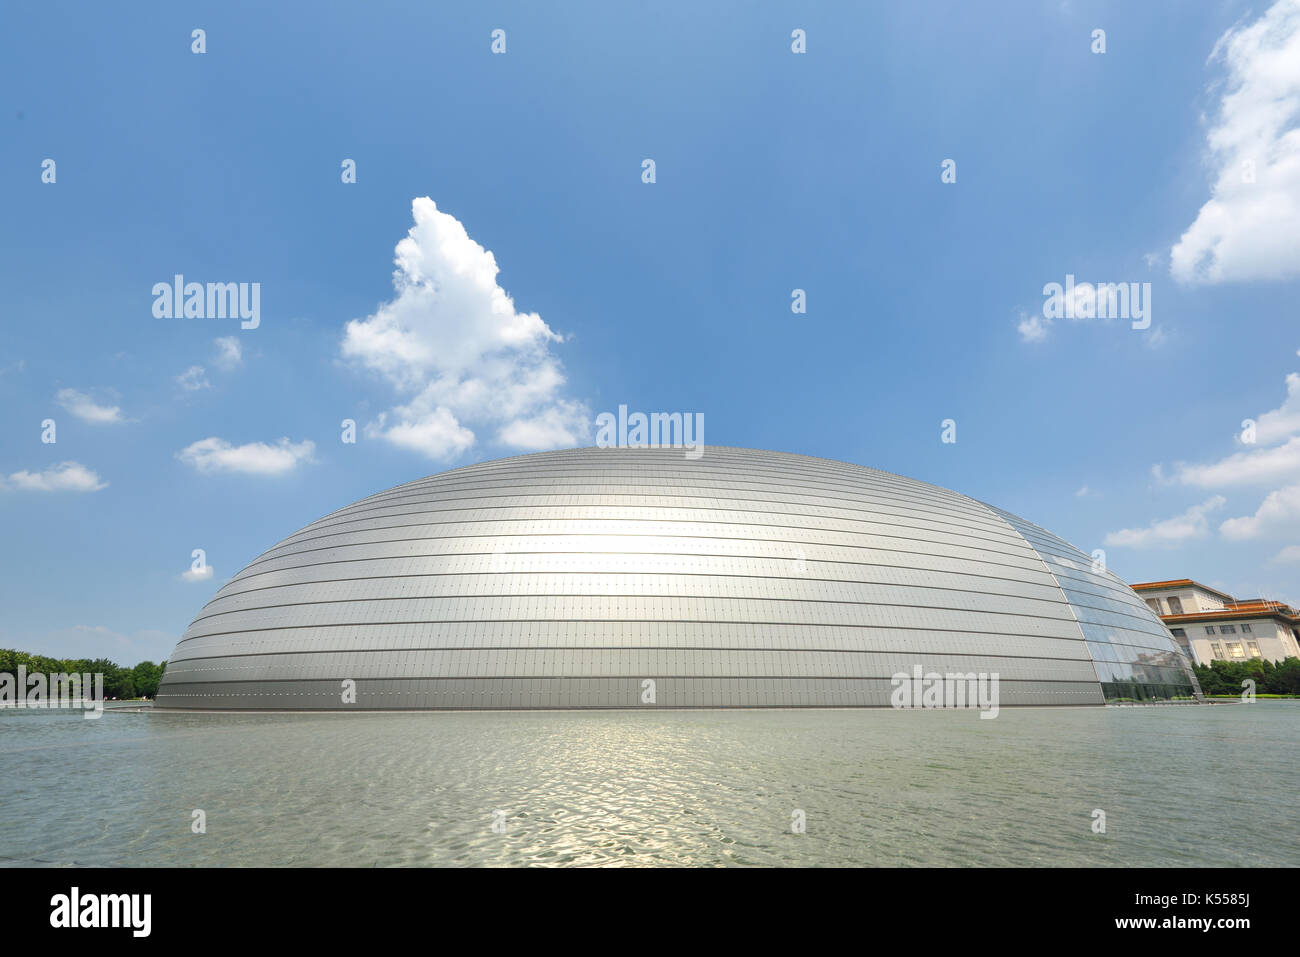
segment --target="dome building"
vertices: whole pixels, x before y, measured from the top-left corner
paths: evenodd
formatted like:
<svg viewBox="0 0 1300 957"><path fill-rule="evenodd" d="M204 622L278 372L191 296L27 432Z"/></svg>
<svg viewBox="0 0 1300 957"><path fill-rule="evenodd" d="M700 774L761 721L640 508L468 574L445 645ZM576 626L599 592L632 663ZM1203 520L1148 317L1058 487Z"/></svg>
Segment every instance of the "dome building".
<svg viewBox="0 0 1300 957"><path fill-rule="evenodd" d="M1102 705L1108 700L1182 698L1200 694L1189 663L1163 623L1128 586L1081 551L1010 513L933 485L856 465L786 453L709 446L698 459L672 448L587 448L524 455L458 468L380 492L312 523L263 553L223 586L183 633L155 699L159 709L352 710L890 706L902 675L995 676L1000 705Z"/></svg>

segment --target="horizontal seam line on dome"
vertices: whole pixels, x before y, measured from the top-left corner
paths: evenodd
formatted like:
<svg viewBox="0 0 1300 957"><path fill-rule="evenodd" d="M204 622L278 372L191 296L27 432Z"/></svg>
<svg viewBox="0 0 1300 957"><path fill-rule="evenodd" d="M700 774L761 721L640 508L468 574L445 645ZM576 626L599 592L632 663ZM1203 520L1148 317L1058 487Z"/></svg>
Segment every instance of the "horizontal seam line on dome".
<svg viewBox="0 0 1300 957"><path fill-rule="evenodd" d="M772 474L784 476L809 476L849 484L875 483L894 484L931 490L946 496L965 499L961 494L942 486L879 469L850 463L822 464L808 461L808 456L794 462L781 458L763 458L742 454L719 454L715 448L713 455L697 460L684 460L680 457L668 456L633 458L627 455L620 460L608 455L571 455L566 460L554 459L547 462L507 458L458 467L418 478L375 494L384 494L407 484L429 482L454 476L458 478L517 473L556 475L591 475L593 463L600 461L600 470L607 472L625 471L630 474L668 473L674 475L722 474L736 476L735 466L740 465L745 470L742 474Z"/></svg>
<svg viewBox="0 0 1300 957"><path fill-rule="evenodd" d="M215 596L205 605L205 609L216 602L271 589L300 587L304 585L433 578L521 575L569 575L587 577L597 575L609 576L658 575L690 580L706 578L738 578L766 582L815 582L836 585L866 585L895 588L924 588L997 597L1063 602L1061 600L1003 593L984 589L879 581L862 581L854 579L830 579L800 576L753 575L716 572L611 571L605 572L570 572L554 570L537 570L518 572L505 571L429 572L366 576L290 582L272 585L266 585ZM667 595L655 597L691 598L734 597L736 596ZM994 581L1014 582L1018 580L993 576L979 576L971 573L969 577L984 577ZM430 595L426 596L397 596L402 597L475 597L456 595ZM537 593L541 596L566 594L545 592ZM1034 586L1049 589L1048 585ZM592 597L610 597L606 595L596 595ZM278 569L263 574L274 574ZM1034 585L1029 582L1020 582L1026 585ZM312 565L298 567L318 567Z"/></svg>
<svg viewBox="0 0 1300 957"><path fill-rule="evenodd" d="M631 653L646 651L692 652L701 651L747 654L764 653L828 653L977 658L984 658L1033 661L1058 661L1091 664L1093 659L1034 655L1013 655L955 651L906 651L882 649L810 648L782 647L778 648L710 646L652 645L621 646L617 645L461 645L448 647L306 649L279 651L255 651L216 655L196 656L169 662L169 666L183 662L294 655L337 654L372 654L381 653L398 654L414 652L515 651L539 652L578 651L617 651Z"/></svg>
<svg viewBox="0 0 1300 957"><path fill-rule="evenodd" d="M892 528L913 528L928 532L945 532L946 528L931 528L899 522L880 521L868 518L850 518L813 512L786 511L778 509L762 510L704 506L661 505L651 506L623 505L593 505L586 507L609 509L636 509L640 508L670 511L675 510L693 512L733 512L769 516L790 516L879 525ZM425 509L394 513L381 517L402 518L418 515L518 509L530 511L548 509L577 509L585 507L582 502L561 504L476 506L469 508ZM376 520L382 516L374 516L370 518L340 521L325 525L315 523L285 539L286 544L309 530L329 529ZM1021 542L1032 549L1022 535L1000 535L996 538L986 538L980 535L954 532L960 537L1002 544ZM589 519L556 519L562 521L582 520L637 521L696 521L692 519L659 519L655 518L603 519L598 517ZM801 526L786 526L768 522L739 523L764 527L805 527ZM519 520L547 520L543 514L533 518ZM515 519L494 519L486 518L481 521L511 521ZM415 524L449 524L444 522L414 523ZM936 525L950 525L939 521L932 521ZM313 535L306 538L310 540L323 536ZM405 527L401 525L375 527ZM905 516L886 516L892 518L902 518ZM867 510L856 510L871 515ZM968 526L950 526L959 528Z"/></svg>
<svg viewBox="0 0 1300 957"><path fill-rule="evenodd" d="M1019 557L1017 553L991 549L963 543L952 543L938 540L852 530L824 529L801 525L778 525L766 523L726 522L702 522L679 519L645 518L627 519L520 519L478 520L439 522L421 522L379 526L347 532L327 533L289 543L293 545L351 534L396 529L477 523L490 526L510 522L535 522L539 521L570 522L629 522L695 525L733 525L746 528L788 529L796 531L859 535L867 538L878 537L970 549L1008 557ZM387 541L415 540L419 541L434 538L458 538L515 537L528 534L549 534L544 532L499 532L494 535L419 536L408 539L391 539ZM585 535L602 534L630 537L638 535L660 537L666 533L606 532L558 532L553 534ZM244 567L246 569L281 556L268 556L273 552L289 546L280 544L270 549ZM680 537L746 541L757 541L753 537L682 535ZM806 544L801 541L795 542L779 540L782 544ZM832 546L830 547L874 547L870 546ZM1032 548L1026 545L1029 551L1036 555ZM1037 564L1044 564L1039 558Z"/></svg>
<svg viewBox="0 0 1300 957"><path fill-rule="evenodd" d="M408 625L451 625L468 626L486 624L530 625L593 624L621 625L630 624L675 625L716 625L744 628L853 628L881 630L912 631L1069 641L1081 643L1087 640L1076 636L1062 636L1000 631L985 631L927 626L793 622L772 622L728 621L713 619L601 619L511 619L426 619L392 622L346 622L321 624L281 625L258 628L244 628L182 637L177 645L193 640L259 632L299 630L318 628L354 628L361 627L384 628ZM1067 618L1042 620L1068 622Z"/></svg>
<svg viewBox="0 0 1300 957"><path fill-rule="evenodd" d="M657 485L650 482L600 482L585 476L574 476L588 481L548 485L536 483L454 484L433 483L404 491L395 490L339 508L316 520L320 522L353 511L370 511L429 496L455 496L454 500L470 500L545 495L581 497L599 495L624 495L631 497L731 498L736 501L750 501L794 504L781 496L800 489L804 498L846 505L827 504L820 507L860 509L867 505L897 508L922 514L960 517L982 527L997 528L996 523L982 520L979 511L954 504L948 509L933 507L933 500L873 491L854 497L824 494L831 491L866 491L861 489L815 487L802 484L752 481L746 484L760 487L732 487L742 485L733 479L723 480L725 484L710 485ZM740 496L760 494L768 491L772 498L745 498ZM463 493L476 491L484 493L479 495ZM647 491L610 491L623 489ZM820 503L806 502L814 507Z"/></svg>
<svg viewBox="0 0 1300 957"><path fill-rule="evenodd" d="M842 491L851 497L856 491L872 494L903 507L912 507L934 514L946 514L937 505L944 504L961 516L992 528L1000 528L998 522L988 519L988 507L970 498L948 490L942 496L924 495L928 488L915 491L889 483L881 483L816 486L797 480L764 482L762 477L750 479L727 472L716 473L721 482L771 484L783 489L807 489L815 498L817 490ZM532 490L532 494L600 494L596 493L565 493L562 485L547 485L530 472L517 477L504 476L487 480L512 484L489 486L471 482L446 483L444 478L452 473L441 473L392 488L336 509L303 528L362 507L386 507L380 503L427 494L438 494L444 489L449 492L482 488L516 488ZM562 473L558 477L587 480L573 484L602 484L597 479L611 474L574 471ZM629 469L624 473L613 473L618 478L661 479L653 473ZM660 488L658 495L671 497L674 486ZM649 488L648 481L620 487ZM708 477L694 472L690 477L703 483ZM840 501L854 501L854 499L825 496ZM724 495L729 490L718 488Z"/></svg>
<svg viewBox="0 0 1300 957"><path fill-rule="evenodd" d="M531 485L507 486L524 490L511 494L459 495L448 497L445 501L476 501L488 499L549 496L554 497L567 496L577 498L606 495L624 495L630 498L662 498L725 499L729 501L793 505L805 504L811 508L837 508L846 511L871 511L862 500L809 494L808 498L823 498L832 502L857 503L842 505L825 505L792 501L780 498L751 498L733 497L730 492L744 492L756 490L719 488L711 494L702 486L698 494L689 494L683 487L674 487L670 490L646 485L605 485L589 483L603 490L588 492L566 491L559 487L548 488ZM380 511L402 504L418 504L422 501L436 501L428 497L454 493L462 490L431 487L407 494L393 495L377 500L365 500L336 510L310 524L295 534L346 514ZM956 517L949 511L916 507L909 508L910 500L897 499L876 504L918 513L922 516ZM650 488L655 490L641 494L606 491L610 488ZM975 520L973 510L971 520L976 527L1001 530L995 523ZM807 488L792 484L789 488ZM471 486L464 491L476 490Z"/></svg>
<svg viewBox="0 0 1300 957"><path fill-rule="evenodd" d="M426 536L335 544L293 551L268 558L263 556L276 549L270 549L242 568L240 573L230 582L242 580L243 572L259 564L318 551L326 551L337 548L349 548L423 541L457 541L470 539L474 540L501 537L549 537L564 538L617 536L623 538L683 538L693 540L751 542L760 541L752 538L732 536L715 536L653 533L547 532L527 532L490 535L445 535L432 539ZM893 554L922 556L957 561L978 561L1001 568L1012 568L1024 571L1040 571L1032 561L1023 566L989 560L968 558L875 545L848 545L791 540L773 540L773 544L788 546L795 545L805 545L821 548L869 549ZM617 551L558 553L554 554L685 554L702 557L730 557L711 553L673 552L628 553ZM455 553L434 553L456 555L494 554L490 552L459 552ZM382 556L375 559L346 559L346 561L377 560L404 556ZM760 558L764 556L736 556ZM963 549L969 546L955 546ZM523 554L544 554L539 552Z"/></svg>
<svg viewBox="0 0 1300 957"><path fill-rule="evenodd" d="M645 599L687 601L708 601L781 602L911 609L916 608L977 614L995 614L1076 622L1074 618L1066 619L1020 612L1005 612L937 605L924 605L883 602L846 601L837 599L728 596L559 593L533 593L529 594L468 594L444 596L397 596L335 599L322 601L288 602L272 605L246 607L197 616L190 624L224 615L288 608L396 601L454 601L472 599L525 599L574 598L607 600ZM1069 607L1068 600L1049 603ZM1045 599L1018 599L1024 601L1048 601ZM968 594L982 594L978 592L964 592Z"/></svg>
<svg viewBox="0 0 1300 957"><path fill-rule="evenodd" d="M322 567L326 565L370 561L381 562L433 558L455 559L480 556L496 556L494 551L423 553L348 559L334 559L323 562L310 562L297 565L288 565L247 575L238 575L227 582L223 588L255 577L306 568ZM579 557L597 555L638 556L660 556L780 562L797 560L796 556L727 555L691 552L630 552L621 550L605 552L512 551L503 554L512 556L535 555L548 555L566 557ZM808 563L851 565L856 567L898 569L936 574L986 578L996 581L1006 581L1054 589L1055 585L1035 583L1018 578L947 569L931 569L872 562L852 562L835 559L821 559L805 558ZM528 571L417 573L430 575L453 574L670 574L691 575L724 574L704 572L574 572L538 569ZM407 575L391 575L338 579L328 579L319 581L353 581L367 578L412 577ZM921 555L926 553L898 551L897 554ZM741 576L761 578L788 577L784 576ZM856 581L837 579L809 579L831 581ZM960 561L946 556L930 556ZM217 595L207 605L223 596ZM1000 567L1017 567L991 563ZM359 547L355 546L332 546L337 547Z"/></svg>
<svg viewBox="0 0 1300 957"><path fill-rule="evenodd" d="M970 506L977 501L958 493L914 480L892 483L871 479L867 481L847 482L837 481L820 487L851 494L857 491L867 491L902 502L919 504L939 500L972 517L985 514L979 509ZM455 482L448 479L459 470L451 470L392 487L335 510L317 522L355 507L402 496L405 490L415 493L436 490L441 484L453 488L475 488L472 477L457 475ZM547 478L566 478L589 479L595 477L591 471L566 468L562 470L553 469L540 479L535 471L499 470L484 477L487 481L521 483L505 487L536 487ZM783 487L810 488L802 476L785 471L760 470L756 472L747 470L746 476L754 476L755 484L771 484ZM743 482L747 479L725 470L709 471L691 470L680 474L691 479L704 482L712 475L725 482ZM656 474L664 469L607 470L597 474L617 477L673 480ZM936 490L943 494L923 496L916 493Z"/></svg>

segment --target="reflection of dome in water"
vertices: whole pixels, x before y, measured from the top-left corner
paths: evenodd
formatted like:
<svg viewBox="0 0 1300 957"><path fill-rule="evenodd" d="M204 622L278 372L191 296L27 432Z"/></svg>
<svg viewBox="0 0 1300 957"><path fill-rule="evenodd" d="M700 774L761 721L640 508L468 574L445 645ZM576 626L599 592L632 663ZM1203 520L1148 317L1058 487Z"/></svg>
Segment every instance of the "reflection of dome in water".
<svg viewBox="0 0 1300 957"><path fill-rule="evenodd" d="M173 653L156 700L160 708L360 709L801 706L889 706L892 675L902 672L998 674L1001 706L1101 704L1109 698L1191 695L1196 681L1169 631L1129 587L1077 549L1022 519L940 487L859 466L790 454L710 446L697 460L676 449L578 449L521 456L459 468L376 494L313 523L264 553L226 584L193 621ZM344 703L343 682L355 681L355 703Z"/></svg>

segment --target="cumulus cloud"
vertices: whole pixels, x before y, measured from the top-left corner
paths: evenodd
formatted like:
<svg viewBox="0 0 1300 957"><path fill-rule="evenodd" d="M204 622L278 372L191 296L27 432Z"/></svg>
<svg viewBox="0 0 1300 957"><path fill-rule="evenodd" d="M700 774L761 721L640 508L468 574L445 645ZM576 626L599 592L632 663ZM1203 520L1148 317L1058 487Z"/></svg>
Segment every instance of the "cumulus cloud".
<svg viewBox="0 0 1300 957"><path fill-rule="evenodd" d="M1267 496L1253 515L1228 519L1220 527L1220 531L1225 538L1237 540L1254 539L1277 533L1294 531L1300 527L1300 484L1285 487L1272 492Z"/></svg>
<svg viewBox="0 0 1300 957"><path fill-rule="evenodd" d="M1217 41L1209 60L1221 62L1227 72L1217 113L1206 135L1210 162L1216 174L1209 198L1191 225L1170 251L1170 272L1182 282L1217 282L1264 279L1284 279L1300 274L1300 0L1279 0L1256 22L1231 28Z"/></svg>
<svg viewBox="0 0 1300 957"><path fill-rule="evenodd" d="M68 411L84 421L95 424L119 424L126 421L121 411L120 407L99 402L89 394L78 390L67 388L56 393L56 401Z"/></svg>
<svg viewBox="0 0 1300 957"><path fill-rule="evenodd" d="M520 312L497 280L499 269L493 254L474 241L456 218L439 210L433 200L425 196L412 201L413 226L395 248L394 299L381 304L373 315L347 323L341 348L343 357L379 374L405 400L367 425L367 432L440 461L461 454L476 442L475 428L496 429L495 437L501 444L528 449L573 446L590 435L590 415L585 405L564 395L563 367L550 349L563 340L535 313Z"/></svg>
<svg viewBox="0 0 1300 957"><path fill-rule="evenodd" d="M1283 548L1274 557L1272 561L1276 563L1283 563L1300 562L1300 545L1291 545Z"/></svg>
<svg viewBox="0 0 1300 957"><path fill-rule="evenodd" d="M203 366L193 365L175 379L185 391L196 391L210 387Z"/></svg>
<svg viewBox="0 0 1300 957"><path fill-rule="evenodd" d="M97 491L106 487L108 483L102 481L96 472L74 461L66 461L39 472L21 471L13 473L6 479L0 479L0 488L9 488L14 490L48 492L66 491L77 492L88 492Z"/></svg>
<svg viewBox="0 0 1300 957"><path fill-rule="evenodd" d="M213 566L205 564L202 568L197 570L192 567L181 574L179 578L183 581L191 583L205 581L211 579L214 574Z"/></svg>
<svg viewBox="0 0 1300 957"><path fill-rule="evenodd" d="M218 337L213 341L218 349L213 363L219 368L229 372L243 364L243 352L242 345L238 337L234 336Z"/></svg>
<svg viewBox="0 0 1300 957"><path fill-rule="evenodd" d="M237 446L217 437L210 437L193 443L177 453L177 458L203 473L225 472L258 475L278 475L288 473L301 464L312 462L316 445L308 440L293 444L286 436L274 444L255 442Z"/></svg>
<svg viewBox="0 0 1300 957"><path fill-rule="evenodd" d="M1143 528L1125 529L1107 534L1103 543L1109 546L1145 547L1177 544L1190 539L1205 537L1208 533L1207 513L1223 506L1226 502L1225 498L1216 495L1176 516L1166 519L1158 520Z"/></svg>

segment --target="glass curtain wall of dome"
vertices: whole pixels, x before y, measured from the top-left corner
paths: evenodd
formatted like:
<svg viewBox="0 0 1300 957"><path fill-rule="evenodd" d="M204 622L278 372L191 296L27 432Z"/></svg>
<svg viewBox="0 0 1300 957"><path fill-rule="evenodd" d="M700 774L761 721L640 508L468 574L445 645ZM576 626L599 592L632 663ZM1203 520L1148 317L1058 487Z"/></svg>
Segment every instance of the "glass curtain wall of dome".
<svg viewBox="0 0 1300 957"><path fill-rule="evenodd" d="M223 586L183 633L155 699L158 709L281 710L813 707L889 707L899 673L998 675L1000 706L1102 705L1108 701L1198 698L1201 694L1189 662L1166 627L1125 583L1076 548L1021 518L944 488L857 465L786 453L709 446L697 459L676 448L587 448L523 455L461 467L380 492L312 523L263 553Z"/></svg>

